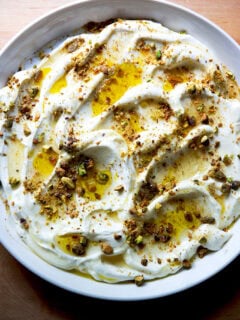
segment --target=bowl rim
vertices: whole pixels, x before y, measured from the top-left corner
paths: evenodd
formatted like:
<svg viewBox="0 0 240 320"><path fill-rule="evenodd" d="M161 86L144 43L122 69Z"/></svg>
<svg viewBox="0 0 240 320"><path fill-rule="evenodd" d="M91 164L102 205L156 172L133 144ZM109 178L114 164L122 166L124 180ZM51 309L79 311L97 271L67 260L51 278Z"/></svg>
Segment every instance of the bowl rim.
<svg viewBox="0 0 240 320"><path fill-rule="evenodd" d="M0 244L7 249L10 254L26 268L38 276L54 285L66 290L93 298L108 300L123 301L133 301L153 299L159 298L174 294L186 290L203 282L222 270L234 260L240 253L240 248L235 250L219 267L214 267L212 271L205 275L201 275L198 279L189 284L184 284L182 283L180 287L176 289L169 290L163 294L157 291L150 294L138 294L127 297L115 295L110 291L104 294L96 293L93 291L86 291L85 287L77 289L70 286L71 284L58 281L50 276L52 275L57 268L49 264L40 258L28 247L22 243L18 244L11 234L12 241L5 241L5 236L9 236L9 231L0 224ZM52 16L65 10L72 8L73 11L75 6L91 3L93 4L101 2L98 0L77 0L56 8L44 14L30 22L5 44L0 51L0 59L5 51L7 51L15 42L18 38L23 36L30 29L45 19L48 19ZM165 5L171 8L177 9L189 14L194 17L199 19L206 24L212 27L216 30L236 47L240 54L240 48L237 42L227 33L216 24L199 14L181 5L162 0L140 0L143 2L155 3L161 5ZM23 246L24 246L24 250L28 255L33 256L33 260L37 262L41 259L43 267L45 265L52 271L46 274L44 268L40 269L36 263L36 265L32 264L31 260L25 260L25 255L22 256L20 250L17 250ZM96 286L103 283L92 280L82 278L84 282L89 281L94 282ZM118 0L102 0L105 2L121 2ZM105 284L108 287L119 286L115 284ZM5 221L1 214L0 220ZM156 279L155 282L161 281L163 279ZM13 243L17 244L16 247L12 246ZM240 218L237 223L240 225ZM65 273L66 271L59 269ZM173 275L169 277L175 277Z"/></svg>
<svg viewBox="0 0 240 320"><path fill-rule="evenodd" d="M78 6L79 4L90 3L98 2L100 0L76 0L60 6L45 13L34 19L28 23L22 28L12 37L8 40L0 50L0 58L5 51L16 41L16 39L23 35L27 30L31 28L39 22L61 11L71 7ZM234 39L223 29L215 23L202 15L182 5L164 0L145 0L145 2L164 4L170 7L180 9L178 10L184 11L202 20L209 25L210 25L216 29L228 39L234 45L238 47L240 46L235 39ZM110 0L114 2L119 0ZM131 1L136 1L134 0L128 0Z"/></svg>

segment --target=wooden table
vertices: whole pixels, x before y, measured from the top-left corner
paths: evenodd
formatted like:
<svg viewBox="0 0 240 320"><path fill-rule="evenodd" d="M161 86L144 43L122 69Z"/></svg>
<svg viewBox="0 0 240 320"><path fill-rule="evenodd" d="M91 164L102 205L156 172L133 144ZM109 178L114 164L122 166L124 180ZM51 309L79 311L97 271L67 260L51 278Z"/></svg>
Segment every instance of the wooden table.
<svg viewBox="0 0 240 320"><path fill-rule="evenodd" d="M130 307L136 320L142 315L152 315L156 318L163 318L172 319L176 315L180 319L202 319L235 320L240 319L240 279L239 275L240 265L240 257L220 273L208 281L194 288L170 297L150 301L126 303L102 301L76 295L55 287L32 274L11 257L4 248L0 246L0 320L19 320L23 320L81 319L87 310L91 316L93 310L105 317L114 318L115 314L125 318L131 315L126 307ZM52 9L70 2L67 0L0 0L0 48L17 32L29 22ZM207 17L221 27L240 44L240 0L211 0L176 0L172 2L184 5ZM112 313L112 306L116 313Z"/></svg>

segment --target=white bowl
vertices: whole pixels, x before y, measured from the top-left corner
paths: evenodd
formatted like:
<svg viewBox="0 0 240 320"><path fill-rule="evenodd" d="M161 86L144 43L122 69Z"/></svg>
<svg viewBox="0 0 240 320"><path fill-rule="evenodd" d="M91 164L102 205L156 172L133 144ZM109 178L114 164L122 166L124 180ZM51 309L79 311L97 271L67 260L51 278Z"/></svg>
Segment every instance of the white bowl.
<svg viewBox="0 0 240 320"><path fill-rule="evenodd" d="M23 60L49 41L69 33L73 30L90 21L101 21L116 17L153 19L174 30L180 30L184 29L211 49L220 60L225 64L239 77L240 73L240 49L236 42L217 26L192 11L176 5L156 0L108 0L90 0L71 4L54 11L37 20L22 31L0 52L0 87L5 85L8 76L16 71ZM51 266L36 255L25 245L8 222L4 207L1 203L0 228L0 238L3 245L17 260L34 273L46 280L58 286L77 293L97 298L113 300L140 300L161 297L187 289L209 278L222 269L240 254L240 249L240 219L236 222L232 230L233 235L221 250L196 261L190 270L184 270L174 275L158 280L148 282L140 288L132 284L106 284L78 276Z"/></svg>

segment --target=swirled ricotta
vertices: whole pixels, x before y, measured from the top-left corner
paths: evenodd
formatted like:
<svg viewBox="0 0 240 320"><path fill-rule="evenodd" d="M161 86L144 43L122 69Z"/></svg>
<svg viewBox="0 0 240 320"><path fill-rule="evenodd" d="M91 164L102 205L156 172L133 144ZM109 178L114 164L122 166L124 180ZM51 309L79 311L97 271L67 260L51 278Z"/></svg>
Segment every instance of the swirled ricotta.
<svg viewBox="0 0 240 320"><path fill-rule="evenodd" d="M7 201L11 224L30 248L49 263L66 270L76 270L90 275L97 280L115 283L135 279L138 285L144 280L159 278L191 266L192 260L196 255L202 257L209 251L219 250L230 237L229 226L239 217L239 180L240 166L239 129L240 114L239 89L232 73L225 68L209 50L190 35L174 32L157 23L141 20L118 20L106 26L88 25L88 31L66 39L33 67L17 72L0 91L0 116L1 138L0 174L3 194Z"/></svg>

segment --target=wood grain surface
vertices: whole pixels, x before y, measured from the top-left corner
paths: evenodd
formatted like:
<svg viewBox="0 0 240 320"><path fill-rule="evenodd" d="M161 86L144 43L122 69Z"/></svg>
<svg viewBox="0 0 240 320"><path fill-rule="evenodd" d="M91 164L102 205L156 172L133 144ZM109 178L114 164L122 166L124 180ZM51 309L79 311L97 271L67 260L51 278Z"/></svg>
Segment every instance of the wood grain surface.
<svg viewBox="0 0 240 320"><path fill-rule="evenodd" d="M87 312L90 318L94 315L93 311L106 319L118 316L122 319L128 318L132 314L136 320L144 316L153 316L160 319L164 318L171 319L175 318L182 319L236 320L240 319L240 279L239 275L240 265L240 258L237 259L224 270L209 280L191 289L176 295L160 299L142 302L133 302L129 303L102 301L84 297L67 292L52 285L32 274L11 257L5 249L0 244L0 320L22 320L84 319ZM0 0L0 48L4 46L19 30L34 19L53 9L71 2L66 0ZM210 19L231 35L240 44L240 0L176 0L171 2L180 4L192 9Z"/></svg>

